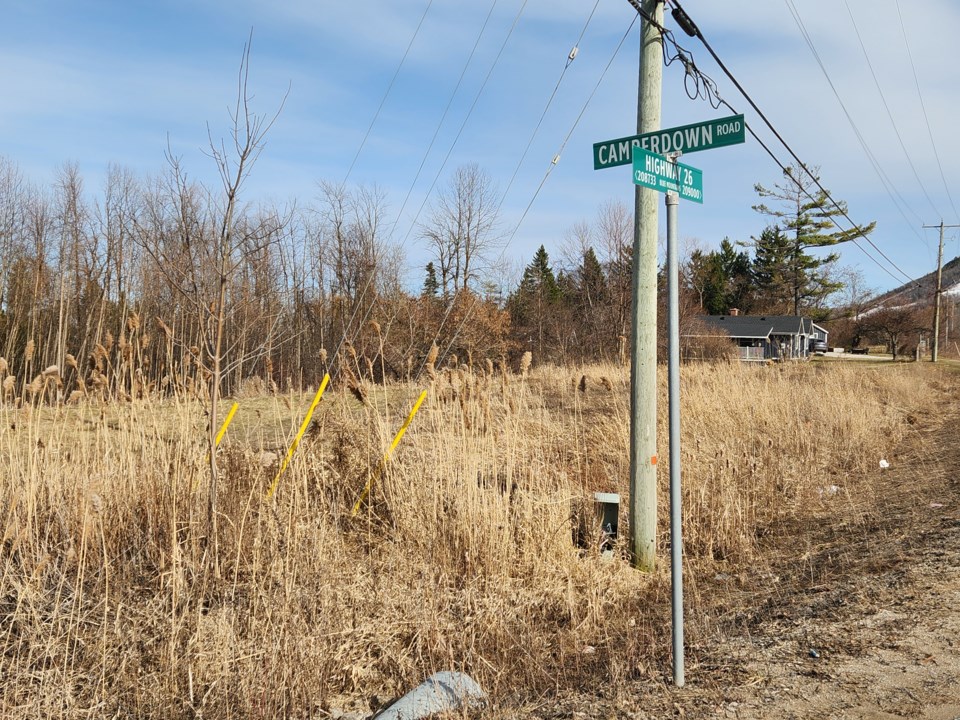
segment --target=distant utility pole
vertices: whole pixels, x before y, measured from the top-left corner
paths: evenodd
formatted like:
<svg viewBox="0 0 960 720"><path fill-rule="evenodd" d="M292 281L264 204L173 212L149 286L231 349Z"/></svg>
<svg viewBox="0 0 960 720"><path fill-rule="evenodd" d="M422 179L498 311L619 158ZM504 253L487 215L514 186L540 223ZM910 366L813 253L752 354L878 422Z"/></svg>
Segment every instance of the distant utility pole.
<svg viewBox="0 0 960 720"><path fill-rule="evenodd" d="M960 225L946 225L942 221L937 225L923 225L923 228L935 228L939 227L939 243L937 267L935 299L934 308L934 316L933 339L931 357L932 362L936 363L938 360L940 316L942 287L942 262L944 239L944 232L945 228L958 228Z"/></svg>
<svg viewBox="0 0 960 720"><path fill-rule="evenodd" d="M635 190L632 302L631 363L630 488L629 520L631 553L634 566L644 571L653 571L656 559L657 510L657 270L659 194L653 190L637 186ZM660 130L663 41L659 27L663 22L663 0L630 0L631 4L641 8L641 36L638 109L638 134ZM644 16L652 18L656 24L647 21Z"/></svg>

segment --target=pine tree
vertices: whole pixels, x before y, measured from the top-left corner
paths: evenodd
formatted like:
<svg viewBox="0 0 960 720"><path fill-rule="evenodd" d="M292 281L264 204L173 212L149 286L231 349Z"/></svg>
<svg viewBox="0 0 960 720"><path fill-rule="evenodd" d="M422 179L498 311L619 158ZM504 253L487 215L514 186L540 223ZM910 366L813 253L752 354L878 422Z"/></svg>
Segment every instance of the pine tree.
<svg viewBox="0 0 960 720"><path fill-rule="evenodd" d="M422 297L437 297L439 293L440 285L438 280L434 263L431 261L425 266L426 275L421 293Z"/></svg>
<svg viewBox="0 0 960 720"><path fill-rule="evenodd" d="M799 315L802 305L816 305L828 295L841 288L842 284L832 281L825 270L840 257L834 252L824 257L816 257L805 252L810 249L829 247L867 235L875 229L876 222L846 230L827 231L835 226L834 219L848 213L845 202L833 203L803 168L789 167L783 172L788 181L769 190L758 183L754 188L761 198L776 199L782 207L773 209L762 203L754 206L754 210L774 219L790 240L790 251L785 260L784 274L790 285L793 313Z"/></svg>
<svg viewBox="0 0 960 720"><path fill-rule="evenodd" d="M755 289L761 306L768 311L784 314L790 312L793 295L792 268L792 257L794 250L794 243L776 225L765 229L753 242L755 251L752 267L752 275Z"/></svg>
<svg viewBox="0 0 960 720"><path fill-rule="evenodd" d="M717 261L724 278L723 305L719 312L726 313L732 308L738 308L742 310L750 310L752 288L751 263L749 256L746 252L736 250L733 243L726 237L721 242L720 249L717 255Z"/></svg>
<svg viewBox="0 0 960 720"><path fill-rule="evenodd" d="M606 280L602 266L593 248L589 247L583 256L581 265L579 269L577 286L578 304L582 309L593 309L606 303L608 293Z"/></svg>
<svg viewBox="0 0 960 720"><path fill-rule="evenodd" d="M750 257L744 252L738 252L729 238L724 238L719 250L707 253L697 250L692 253L685 269L686 281L691 290L696 294L701 309L712 315L726 314L732 307L748 311L751 300L752 284Z"/></svg>
<svg viewBox="0 0 960 720"><path fill-rule="evenodd" d="M517 290L512 294L508 304L512 321L520 336L521 343L529 347L535 347L539 356L544 358L551 328L550 326L562 297L561 287L552 269L545 247L541 245L525 269Z"/></svg>
<svg viewBox="0 0 960 720"><path fill-rule="evenodd" d="M538 295L548 302L558 299L560 294L560 289L553 271L550 265L549 257L543 245L541 245L536 252L530 264L525 268L520 287L521 292Z"/></svg>

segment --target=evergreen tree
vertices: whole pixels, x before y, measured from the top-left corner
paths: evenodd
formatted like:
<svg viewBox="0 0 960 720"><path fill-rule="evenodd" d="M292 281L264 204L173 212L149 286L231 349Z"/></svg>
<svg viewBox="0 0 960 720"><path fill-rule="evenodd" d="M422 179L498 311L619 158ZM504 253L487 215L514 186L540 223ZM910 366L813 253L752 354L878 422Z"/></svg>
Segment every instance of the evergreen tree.
<svg viewBox="0 0 960 720"><path fill-rule="evenodd" d="M601 306L607 302L608 290L603 268L593 248L589 247L583 256L581 265L579 269L577 286L578 304L581 309L592 309Z"/></svg>
<svg viewBox="0 0 960 720"><path fill-rule="evenodd" d="M701 309L712 315L726 314L732 308L749 309L752 281L750 259L746 252L738 252L729 238L724 238L719 250L707 253L697 250L692 253L685 268L685 278L688 286L695 293Z"/></svg>
<svg viewBox="0 0 960 720"><path fill-rule="evenodd" d="M541 358L546 356L548 347L556 317L562 296L561 288L551 266L545 247L541 245L525 269L518 288L511 296L508 303L512 322L517 330L521 344L529 348L534 346Z"/></svg>
<svg viewBox="0 0 960 720"><path fill-rule="evenodd" d="M530 264L525 268L520 287L520 291L528 295L534 294L549 302L559 299L560 288L549 261L549 257L543 245L541 245L536 252Z"/></svg>
<svg viewBox="0 0 960 720"><path fill-rule="evenodd" d="M810 255L806 250L829 247L867 235L875 229L876 222L846 230L827 231L835 227L834 219L847 213L846 203L841 202L834 204L825 192L818 187L803 168L789 167L784 173L787 181L768 190L758 183L754 188L761 198L773 198L781 206L772 208L762 203L753 207L761 214L774 218L790 241L790 251L784 261L784 275L790 286L793 313L799 315L802 305L816 305L828 295L841 288L842 284L833 281L825 270L839 258L835 252L821 258Z"/></svg>
<svg viewBox="0 0 960 720"><path fill-rule="evenodd" d="M721 241L720 249L717 255L717 262L724 279L723 300L722 307L718 309L720 314L726 313L734 307L745 311L750 309L752 288L751 262L749 256L746 252L736 250L733 243L727 237Z"/></svg>
<svg viewBox="0 0 960 720"><path fill-rule="evenodd" d="M793 299L793 288L791 266L794 244L776 225L765 229L758 238L754 239L754 257L752 265L752 274L754 286L761 307L770 312L781 314L787 314L791 311Z"/></svg>
<svg viewBox="0 0 960 720"><path fill-rule="evenodd" d="M426 275L422 289L421 296L426 297L438 297L440 285L438 280L434 263L431 261L426 264Z"/></svg>

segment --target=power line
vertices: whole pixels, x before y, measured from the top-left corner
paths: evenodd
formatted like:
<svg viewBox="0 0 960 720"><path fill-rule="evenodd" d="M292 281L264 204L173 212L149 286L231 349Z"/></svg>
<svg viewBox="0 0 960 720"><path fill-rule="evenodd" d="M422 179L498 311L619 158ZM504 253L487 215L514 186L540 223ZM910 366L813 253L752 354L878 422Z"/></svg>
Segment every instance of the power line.
<svg viewBox="0 0 960 720"><path fill-rule="evenodd" d="M689 34L698 38L720 68L791 156L798 165L812 180L823 194L849 223L854 228L859 230L860 226L852 221L848 213L833 197L822 184L817 176L812 173L782 136L733 74L726 66L703 35L699 28L690 20L677 0L670 1L688 20L691 27L683 29ZM904 271L894 262L866 235L861 232L860 237L864 240L907 280L914 283L917 281ZM688 72L699 72L691 57L685 65ZM729 103L722 101L728 108L733 109ZM778 165L785 170L783 164L777 161ZM837 227L842 229L836 221L832 220ZM767 149L772 158L772 153Z"/></svg>
<svg viewBox="0 0 960 720"><path fill-rule="evenodd" d="M895 0L899 19L904 41L911 66L918 96L928 132L928 134L944 187L952 208L956 217L960 220L960 213L958 213L948 186L944 173L942 165L933 135L928 115L920 88L919 81L916 70L900 7L899 0Z"/></svg>
<svg viewBox="0 0 960 720"><path fill-rule="evenodd" d="M835 85L795 5L793 0L784 0L787 7L794 19L803 38L814 57L864 152L894 205L916 236L926 245L925 240L903 210L900 203L912 212L918 221L920 218L888 177L860 131Z"/></svg>
<svg viewBox="0 0 960 720"><path fill-rule="evenodd" d="M508 43L529 1L524 0L500 48L459 128L457 133L446 154L427 192L421 205L413 219L403 240L404 244L414 228L450 157L459 141L465 127L477 105L494 71L497 66Z"/></svg>
<svg viewBox="0 0 960 720"><path fill-rule="evenodd" d="M606 75L620 51L636 22L635 15L614 51L609 61L603 70L597 82L561 144L559 152L555 155L527 205L495 262L501 259L515 236L552 172L558 163L564 149L586 111ZM448 342L441 356L446 357L462 330L466 325L479 301L476 297ZM445 322L453 306L452 300L443 320ZM422 372L423 364L419 370Z"/></svg>
<svg viewBox="0 0 960 720"><path fill-rule="evenodd" d="M347 173L344 179L343 184L347 182L378 118L403 66L418 35L426 17L434 1L430 0L407 46L403 56L385 92L377 110L352 161Z"/></svg>
<svg viewBox="0 0 960 720"><path fill-rule="evenodd" d="M897 197L918 218L920 217L910 206L892 184L871 150L849 111L830 75L795 5L792 0L785 0L786 5L794 20L804 40L815 59L854 133L857 139L891 199L903 215ZM890 187L896 194L896 198L892 195ZM909 223L909 219L904 215L904 219Z"/></svg>
<svg viewBox="0 0 960 720"><path fill-rule="evenodd" d="M455 98L461 87L465 76L496 7L498 0L494 0L481 27L474 44L435 130L407 192L393 225L394 229L399 222L438 136ZM353 324L374 278L371 274L367 279L361 292L355 308L344 329L343 334L334 352L334 358L337 356L348 334L353 328ZM358 327L362 327L372 310L372 305L366 311ZM400 244L401 249L405 246L409 233Z"/></svg>
<svg viewBox="0 0 960 720"><path fill-rule="evenodd" d="M533 131L510 179L501 197L500 207L509 192L542 124L545 117L555 98L567 71L575 59L579 51L579 46L601 0L596 0L595 4L588 17L578 38L569 54L555 86L545 105L538 122Z"/></svg>
<svg viewBox="0 0 960 720"><path fill-rule="evenodd" d="M494 71L497 66L510 39L529 1L524 0L514 19L500 48L483 81L480 86L468 111L429 188L400 245L404 247L418 220L445 167L480 99ZM373 280L372 276L367 279L353 314L350 318L334 354L336 359L351 327ZM373 308L369 306L358 327L362 327Z"/></svg>
<svg viewBox="0 0 960 720"><path fill-rule="evenodd" d="M781 170L783 174L793 180L797 185L798 189L802 192L812 201L816 202L816 199L794 178L789 170L745 120L744 125L746 129ZM885 266L864 248L860 244L855 237L850 239L853 243L864 255L878 266L883 271L900 284L902 279L893 274L890 269ZM724 100L722 104L735 114L739 114L736 109ZM830 220L837 228L843 230L837 222L831 216Z"/></svg>
<svg viewBox="0 0 960 720"><path fill-rule="evenodd" d="M636 22L635 17L621 39L610 60L605 67L591 93L584 104L557 152L547 169L537 189L525 209L520 219L511 234L507 244L514 238L540 191L555 167L560 161L562 154L572 135L575 131L593 98Z"/></svg>
<svg viewBox="0 0 960 720"><path fill-rule="evenodd" d="M461 88L465 75L471 64L487 27L497 5L498 0L494 0L481 28L472 49L462 70L455 87L450 97L439 121L429 144L422 158L414 178L408 190L394 223L394 228L399 223L410 197L431 152L455 98Z"/></svg>
<svg viewBox="0 0 960 720"><path fill-rule="evenodd" d="M544 119L556 96L567 71L579 53L579 47L598 7L600 0L596 1L577 39L567 57L557 82L547 101L539 119L515 168L507 187L501 195L497 208L498 213L517 176L533 142L541 127ZM547 172L527 206L520 221L501 251L495 262L499 262L502 258L506 249L539 193L556 162L556 159L549 167ZM439 337L453 309L457 294L449 302L434 337ZM444 358L452 345L453 340L443 352ZM459 334L462 324L453 335L454 340ZM468 318L473 309L473 304L466 314ZM422 365L418 372L422 372Z"/></svg>
<svg viewBox="0 0 960 720"><path fill-rule="evenodd" d="M901 148L917 182L927 200L937 215L942 215L937 210L913 162L911 155L907 150L903 138L895 121L863 40L848 1L844 0L850 18L860 46L885 109Z"/></svg>

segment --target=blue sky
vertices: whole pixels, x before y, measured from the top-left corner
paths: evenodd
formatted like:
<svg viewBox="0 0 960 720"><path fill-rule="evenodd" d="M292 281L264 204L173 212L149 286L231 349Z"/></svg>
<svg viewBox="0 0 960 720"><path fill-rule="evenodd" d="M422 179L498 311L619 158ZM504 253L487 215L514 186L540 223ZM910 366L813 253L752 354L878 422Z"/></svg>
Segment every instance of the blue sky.
<svg viewBox="0 0 960 720"><path fill-rule="evenodd" d="M350 184L378 185L386 194L396 242L403 242L414 286L428 255L417 235L415 217L435 179L440 188L458 166L476 162L505 190L596 0L502 0L474 3L450 0L225 2L16 0L6 5L0 32L0 149L33 183L50 184L63 162L77 162L91 194L97 193L111 162L145 177L161 173L168 144L194 178L214 181L212 162L203 154L208 126L215 137L226 135L241 51L252 27L251 87L257 112L272 113L287 99L246 189L248 200L313 202L319 180L342 182L422 17L422 26L349 178ZM878 221L872 240L902 271L915 278L935 267L937 234L921 224L960 223L946 188L960 204L960 143L955 129L960 111L960 69L954 49L960 33L960 4L946 0L809 0L793 2L858 131L890 184L885 188L796 25L788 2L686 0L685 8L763 111L808 165L819 166L823 183L849 207L855 222ZM635 128L638 40L635 26L572 133L573 126L635 14L626 0L600 0L554 100L502 206L502 229L510 236L569 133L562 155L503 255L514 270L528 262L541 242L556 259L573 223L593 220L600 206L616 199L632 205L630 169L592 170L592 143L631 134ZM687 155L682 162L703 169L705 203L681 205L679 232L687 247L714 248L724 236L746 241L763 228L753 184L779 182L781 172L750 137L744 145ZM679 63L664 70L663 127L682 125L728 114L686 97ZM775 142L698 42L666 22L727 99L768 142ZM879 291L900 284L902 276L870 249L892 276L854 246L843 247L842 264L861 269L868 285ZM858 30L914 169L900 145L857 38ZM457 95L451 95L492 5L492 13ZM416 185L413 180L448 102L450 108ZM947 234L946 258L960 254L955 229Z"/></svg>

